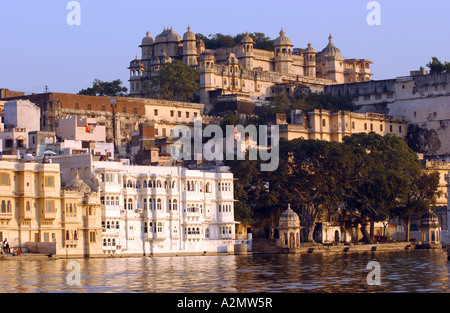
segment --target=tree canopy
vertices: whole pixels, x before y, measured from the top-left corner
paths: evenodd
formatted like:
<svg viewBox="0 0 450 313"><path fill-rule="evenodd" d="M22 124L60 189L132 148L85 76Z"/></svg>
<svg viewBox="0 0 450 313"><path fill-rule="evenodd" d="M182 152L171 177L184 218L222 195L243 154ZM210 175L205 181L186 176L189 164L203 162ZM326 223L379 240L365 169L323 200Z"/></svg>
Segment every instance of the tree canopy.
<svg viewBox="0 0 450 313"><path fill-rule="evenodd" d="M196 37L201 40L205 43L205 49L211 49L228 48L239 44L246 33L241 33L234 36L217 33L213 35L206 36L197 32ZM253 40L255 49L267 50L272 51L274 41L268 37L263 33L259 32L255 32L253 33L249 33L249 35Z"/></svg>
<svg viewBox="0 0 450 313"><path fill-rule="evenodd" d="M198 91L199 75L199 71L178 60L174 60L170 63L164 64L152 79L150 84L146 86L149 96L166 100L179 101L196 101L196 92Z"/></svg>
<svg viewBox="0 0 450 313"><path fill-rule="evenodd" d="M430 70L430 74L437 74L446 73L450 73L450 63L448 62L446 62L442 63L437 57L432 57L432 60L426 65Z"/></svg>
<svg viewBox="0 0 450 313"><path fill-rule="evenodd" d="M99 79L95 79L92 87L88 87L87 89L83 89L78 93L79 95L102 96L113 96L126 97L128 89L122 85L122 80L118 79L111 82L105 82Z"/></svg>
<svg viewBox="0 0 450 313"><path fill-rule="evenodd" d="M369 242L373 240L373 226L375 222L388 220L394 217L404 218L414 213L418 214L428 207L436 193L439 179L435 174L424 174L416 154L410 149L402 138L391 135L381 136L373 132L357 134L345 138L343 143L325 141L296 139L291 141L280 140L280 160L278 169L272 172L259 172L260 161L227 161L237 180L235 188L235 197L239 202L236 208L237 218L254 218L271 230L269 235L273 236L277 219L288 203L301 216L302 226L302 237L304 241L312 241L315 226L320 217L329 212L339 213L344 228L361 226L364 241Z"/></svg>
<svg viewBox="0 0 450 313"><path fill-rule="evenodd" d="M348 111L354 111L355 109L352 98L348 96L340 97L334 97L328 94L322 93L311 93L307 95L301 94L290 96L284 93L279 96L274 97L271 101L269 105L255 107L255 112L258 117L252 121L256 124L265 124L269 121L274 119L277 113L283 113L289 116L291 110L306 110L319 109L328 110L334 112L339 110Z"/></svg>

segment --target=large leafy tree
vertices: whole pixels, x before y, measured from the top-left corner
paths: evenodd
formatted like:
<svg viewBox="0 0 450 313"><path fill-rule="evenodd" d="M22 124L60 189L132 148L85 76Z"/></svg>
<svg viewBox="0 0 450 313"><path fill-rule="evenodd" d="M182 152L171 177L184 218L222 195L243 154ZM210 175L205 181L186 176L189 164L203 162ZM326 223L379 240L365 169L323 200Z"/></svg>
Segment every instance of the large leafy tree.
<svg viewBox="0 0 450 313"><path fill-rule="evenodd" d="M432 173L422 173L413 177L414 182L408 192L407 200L397 211L397 215L406 222L406 241L410 241L410 230L411 220L414 218L420 218L425 212L429 210L431 205L435 204L436 198L440 196L442 192L441 191L437 191L439 186L439 172L434 172Z"/></svg>
<svg viewBox="0 0 450 313"><path fill-rule="evenodd" d="M122 81L120 79L114 80L111 82L105 82L99 79L95 79L92 87L88 87L87 89L83 89L78 93L79 95L102 96L113 96L126 97L128 89L122 85Z"/></svg>
<svg viewBox="0 0 450 313"><path fill-rule="evenodd" d="M393 215L398 216L397 208L403 206L407 201L409 192L415 183L415 179L421 172L421 165L415 153L410 149L402 138L391 135L381 136L372 132L367 134L363 133L344 138L344 144L351 148L355 155L361 155L356 160L356 170L361 178L357 184L353 185L349 191L351 196L347 199L349 209L353 212L358 212L358 222L361 226L364 241L368 243L373 242L373 230L374 222L383 221ZM370 233L367 232L367 227L370 223Z"/></svg>
<svg viewBox="0 0 450 313"><path fill-rule="evenodd" d="M149 96L166 100L179 101L193 101L197 98L195 94L198 89L199 75L199 71L178 60L173 60L173 61L162 66L156 75L152 78L151 83L147 87Z"/></svg>
<svg viewBox="0 0 450 313"><path fill-rule="evenodd" d="M432 60L426 65L430 70L430 74L437 74L446 73L450 73L450 63L446 62L442 63L437 57L432 57Z"/></svg>
<svg viewBox="0 0 450 313"><path fill-rule="evenodd" d="M353 164L352 155L348 153L348 149L341 143L316 140L304 140L299 139L288 142L290 146L287 151L279 151L286 153L282 158L280 163L289 168L284 172L288 172L288 183L286 186L292 196L293 206L298 208L301 213L303 232L303 239L309 241L313 241L313 232L318 218L327 211L333 210L343 202L346 190L353 181Z"/></svg>
<svg viewBox="0 0 450 313"><path fill-rule="evenodd" d="M240 43L243 37L246 36L246 33L241 33L234 36L217 33L213 35L206 36L202 34L198 33L196 35L197 39L202 40L205 44L205 49L212 49L227 48L232 47ZM268 37L263 33L259 32L255 32L248 35L253 39L255 49L267 50L272 51L274 41Z"/></svg>

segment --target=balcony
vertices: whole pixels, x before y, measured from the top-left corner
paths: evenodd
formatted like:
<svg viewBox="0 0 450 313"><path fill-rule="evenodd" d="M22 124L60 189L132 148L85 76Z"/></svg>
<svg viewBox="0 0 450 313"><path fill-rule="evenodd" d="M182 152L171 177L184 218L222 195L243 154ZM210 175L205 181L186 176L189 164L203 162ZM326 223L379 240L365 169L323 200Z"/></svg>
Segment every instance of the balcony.
<svg viewBox="0 0 450 313"><path fill-rule="evenodd" d="M76 214L65 214L63 217L63 221L66 223L74 223L78 222L78 219Z"/></svg>
<svg viewBox="0 0 450 313"><path fill-rule="evenodd" d="M64 241L65 247L66 248L77 248L78 240L66 240Z"/></svg>
<svg viewBox="0 0 450 313"><path fill-rule="evenodd" d="M20 212L20 219L23 220L31 220L33 219L33 215L31 211L30 210L26 211L28 210L24 210Z"/></svg>
<svg viewBox="0 0 450 313"><path fill-rule="evenodd" d="M56 213L54 212L48 212L44 211L42 215L42 218L45 220L55 220L56 218Z"/></svg>
<svg viewBox="0 0 450 313"><path fill-rule="evenodd" d="M145 233L144 236L145 241L151 242L160 241L164 241L166 238L166 234L160 232L158 233Z"/></svg>
<svg viewBox="0 0 450 313"><path fill-rule="evenodd" d="M0 220L11 220L13 217L13 213L9 212L10 213L0 213Z"/></svg>

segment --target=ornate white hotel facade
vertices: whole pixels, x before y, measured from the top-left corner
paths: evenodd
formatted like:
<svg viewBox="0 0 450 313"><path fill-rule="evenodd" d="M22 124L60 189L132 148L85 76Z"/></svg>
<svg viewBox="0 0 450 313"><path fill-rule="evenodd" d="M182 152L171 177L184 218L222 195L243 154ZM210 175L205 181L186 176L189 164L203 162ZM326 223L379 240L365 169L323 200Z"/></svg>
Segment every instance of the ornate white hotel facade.
<svg viewBox="0 0 450 313"><path fill-rule="evenodd" d="M148 255L170 253L233 253L237 244L248 244L247 240L235 240L234 202L232 173L198 171L179 167L135 166L120 162L106 162L94 161L91 155L54 156L53 162L60 163L63 183L68 182L79 173L79 177L94 191L99 191L101 199L103 236L103 254Z"/></svg>

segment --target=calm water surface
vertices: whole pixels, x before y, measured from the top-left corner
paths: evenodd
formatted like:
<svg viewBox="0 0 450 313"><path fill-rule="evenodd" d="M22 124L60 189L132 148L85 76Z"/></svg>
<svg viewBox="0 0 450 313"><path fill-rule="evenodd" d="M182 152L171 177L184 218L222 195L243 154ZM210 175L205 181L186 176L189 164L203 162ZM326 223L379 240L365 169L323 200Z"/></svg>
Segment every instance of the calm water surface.
<svg viewBox="0 0 450 313"><path fill-rule="evenodd" d="M16 260L0 261L0 292L69 292L108 293L139 292L162 293L176 292L187 293L213 293L224 292L233 293L288 292L449 292L449 264L446 251L420 251L376 252L349 254L265 255L172 257L76 260L80 266L81 277L79 286L70 286L67 282L67 277L70 272L67 268L68 263L75 260ZM381 266L381 286L369 286L365 280L370 271L366 267L370 261L378 261Z"/></svg>

